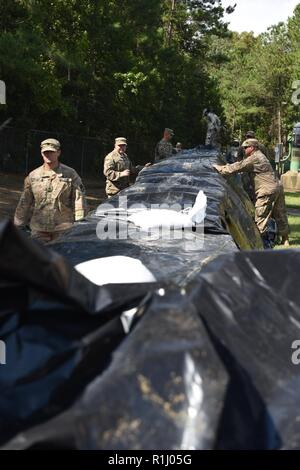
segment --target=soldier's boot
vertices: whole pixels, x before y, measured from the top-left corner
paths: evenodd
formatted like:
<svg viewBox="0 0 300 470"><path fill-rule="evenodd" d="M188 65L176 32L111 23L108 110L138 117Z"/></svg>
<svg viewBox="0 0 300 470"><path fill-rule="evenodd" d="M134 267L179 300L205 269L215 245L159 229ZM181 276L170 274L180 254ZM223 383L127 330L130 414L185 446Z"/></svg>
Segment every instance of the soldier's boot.
<svg viewBox="0 0 300 470"><path fill-rule="evenodd" d="M267 232L263 234L262 233L262 237L264 249L271 249L273 248L271 243Z"/></svg>
<svg viewBox="0 0 300 470"><path fill-rule="evenodd" d="M288 235L284 235L283 237L282 235L282 239L281 243L282 243L284 247L288 247L290 246L289 242L289 238Z"/></svg>

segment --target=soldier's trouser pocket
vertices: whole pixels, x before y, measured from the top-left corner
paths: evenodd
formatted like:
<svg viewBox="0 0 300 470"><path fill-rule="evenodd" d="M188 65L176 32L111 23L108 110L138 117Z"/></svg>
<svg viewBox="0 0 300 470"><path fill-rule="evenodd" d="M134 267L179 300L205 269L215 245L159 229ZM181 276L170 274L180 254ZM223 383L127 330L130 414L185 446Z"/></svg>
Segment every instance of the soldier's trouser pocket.
<svg viewBox="0 0 300 470"><path fill-rule="evenodd" d="M274 201L275 201L277 195L276 193L270 195L264 196L257 198L255 205L255 222L261 234L263 234L267 229L268 222L272 215Z"/></svg>
<svg viewBox="0 0 300 470"><path fill-rule="evenodd" d="M276 221L278 229L278 233L283 236L285 236L289 234L289 229L287 213L283 188L281 184L280 187L277 198L274 204L273 211L273 216Z"/></svg>

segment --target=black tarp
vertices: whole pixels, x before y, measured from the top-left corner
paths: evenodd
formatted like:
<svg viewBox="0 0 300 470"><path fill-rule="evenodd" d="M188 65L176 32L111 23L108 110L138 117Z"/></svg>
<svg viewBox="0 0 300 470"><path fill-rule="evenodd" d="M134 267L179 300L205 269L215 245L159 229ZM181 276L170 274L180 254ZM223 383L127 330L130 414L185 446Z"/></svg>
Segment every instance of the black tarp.
<svg viewBox="0 0 300 470"><path fill-rule="evenodd" d="M238 252L220 256L209 264L184 287L165 285L150 293L131 332L125 338L118 321L122 302L103 320L100 303L99 312L91 317L91 296L86 309L81 303L80 309L64 283L64 294L50 304L47 289L40 280L16 278L10 273L10 295L6 297L6 308L1 310L0 338L9 340L19 355L12 357L6 366L1 366L1 387L0 406L2 443L16 428L16 423L22 428L33 427L19 435L2 447L8 449L34 448L63 449L294 449L300 447L298 408L300 404L300 367L292 363L292 344L300 335L299 293L297 278L300 267L300 251ZM25 251L34 250L36 267L41 264L52 273L47 279L61 279L63 261L54 263L52 253L44 249L42 253L26 241ZM21 300L20 283L23 279L27 286L27 308L16 306L17 291ZM111 297L111 287L93 289L93 299L105 296L102 290ZM38 414L29 408L45 400L45 404ZM70 280L74 274L75 283L85 281L68 267ZM32 310L33 302L28 299L44 297ZM131 286L127 286L127 298L132 305ZM42 336L31 328L37 325L45 332ZM149 286L139 285L138 292L150 291ZM25 262L28 257L24 256L23 270L29 269ZM24 368L20 369L18 360L23 361ZM46 256L52 261L47 268ZM105 311L110 308L107 301Z"/></svg>
<svg viewBox="0 0 300 470"><path fill-rule="evenodd" d="M207 207L207 214L205 220L205 233L221 234L230 233L240 249L255 249L262 248L261 238L254 222L254 207L246 193L243 189L240 177L235 175L225 178L214 170L212 164L221 163L223 158L218 150L205 146L200 146L194 149L181 152L175 156L161 161L143 170L139 174L135 183L107 201L115 207L123 207L125 196L128 209L135 204L141 203L148 208L156 204L166 204L170 206L177 203L183 208L194 203L199 190L203 190L208 198ZM102 216L102 207L101 204L95 212L97 216Z"/></svg>
<svg viewBox="0 0 300 470"><path fill-rule="evenodd" d="M1 390L0 409L0 443L6 440L17 432L54 415L69 405L72 401L89 381L107 367L112 353L125 336L120 317L123 311L138 306L151 290L151 285L107 286L99 288L78 274L60 255L28 239L16 230L9 221L0 222L0 340L6 343L6 365L0 365L0 386Z"/></svg>
<svg viewBox="0 0 300 470"><path fill-rule="evenodd" d="M52 244L53 249L64 256L73 265L96 258L120 255L130 256L140 259L153 274L157 280L182 284L203 266L220 254L235 251L239 248L244 249L263 249L262 241L254 222L254 208L247 195L243 190L238 178L232 177L226 179L217 173L212 167L221 157L218 151L207 147L200 147L186 151L143 170L139 175L135 184L101 204L96 211L83 222L75 225L62 239ZM116 213L107 209L107 203L113 208L129 209L134 205L142 203L144 207L149 208L154 204L164 204L164 208L176 204L183 209L188 205L192 206L200 189L204 191L207 197L207 213L203 227L197 227L196 232L188 231L182 239L151 239L142 235L136 239L119 237L119 233L129 231L132 226L126 219L127 214L126 209ZM118 234L115 239L97 237L97 226L116 224Z"/></svg>
<svg viewBox="0 0 300 470"><path fill-rule="evenodd" d="M298 253L238 252L238 247L261 248L261 241L251 216L251 207L236 178L224 179L211 168L219 158L218 152L200 147L143 170L134 186L124 191L130 203L142 202L193 203L200 188L208 195L208 207L202 246L196 249L184 240L98 240L95 228L100 221L116 218L122 226L129 224L116 214L102 215L101 208L84 222L77 224L59 241L46 248L23 236L9 222L2 222L0 229L0 338L7 346L7 365L0 365L0 442L7 448L66 448L87 449L290 448L300 446L296 411L298 406L298 372L291 362L291 344L298 334L296 275L299 269ZM97 287L78 274L71 266L86 260L120 254L140 259L156 277L158 284L121 285ZM135 320L129 334L125 334L121 319L123 311L137 308ZM118 197L109 200L116 205ZM203 236L196 231L194 237Z"/></svg>

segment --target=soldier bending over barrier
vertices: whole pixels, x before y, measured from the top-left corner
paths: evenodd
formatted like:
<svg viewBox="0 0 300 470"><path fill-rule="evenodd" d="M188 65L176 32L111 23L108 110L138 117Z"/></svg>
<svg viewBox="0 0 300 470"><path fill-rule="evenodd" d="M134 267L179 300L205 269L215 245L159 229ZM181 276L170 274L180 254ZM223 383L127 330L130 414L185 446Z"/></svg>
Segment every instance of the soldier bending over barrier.
<svg viewBox="0 0 300 470"><path fill-rule="evenodd" d="M273 217L276 221L279 233L282 237L282 242L285 246L289 246L289 237L288 239L289 229L287 215L284 198L284 194L282 185L277 178L268 159L259 149L259 142L255 139L246 139L242 145L245 151L245 159L232 164L223 165L212 165L216 170L223 175L228 175L240 172L248 172L252 181L255 193L255 221L264 241L265 246L268 247L268 238L267 231L269 218Z"/></svg>

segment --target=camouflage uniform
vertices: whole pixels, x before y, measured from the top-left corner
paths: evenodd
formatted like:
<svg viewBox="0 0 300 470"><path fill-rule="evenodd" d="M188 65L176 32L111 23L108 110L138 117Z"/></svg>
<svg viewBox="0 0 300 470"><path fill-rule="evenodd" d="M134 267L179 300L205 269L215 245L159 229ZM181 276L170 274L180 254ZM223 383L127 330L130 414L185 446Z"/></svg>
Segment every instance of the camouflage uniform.
<svg viewBox="0 0 300 470"><path fill-rule="evenodd" d="M175 152L173 147L172 144L163 138L158 143L155 150L155 162L158 162L163 159L171 157Z"/></svg>
<svg viewBox="0 0 300 470"><path fill-rule="evenodd" d="M254 204L255 202L255 193L253 185L252 187L252 182L250 177L248 173L244 173L242 176L242 182L244 189L247 193L250 199ZM242 145L238 148L236 161L242 161L245 157L245 152L243 147ZM268 157L268 152L265 146L259 142L258 144L258 148L264 155ZM248 137L251 138L253 137Z"/></svg>
<svg viewBox="0 0 300 470"><path fill-rule="evenodd" d="M82 219L85 215L86 211L86 205L83 186L80 178L75 170L63 164L59 163L58 167L53 170L45 170L43 165L31 172L25 180L24 185L24 189L17 207L15 214L14 222L16 226L23 227L30 223L30 227L32 231L32 237L47 242L56 238L64 231L68 229L73 225L74 221Z"/></svg>
<svg viewBox="0 0 300 470"><path fill-rule="evenodd" d="M238 149L237 156L237 161L242 161L245 156L245 152L243 147L241 145ZM268 156L268 151L266 147L262 144L259 141L258 148L267 158Z"/></svg>
<svg viewBox="0 0 300 470"><path fill-rule="evenodd" d="M209 112L205 114L205 115L207 122L207 132L206 136L205 145L210 145L216 148L219 144L221 127L221 122L219 118L216 114L212 112Z"/></svg>
<svg viewBox="0 0 300 470"><path fill-rule="evenodd" d="M121 154L115 149L105 157L104 162L104 168L103 172L106 177L106 193L108 197L110 197L118 193L122 190L129 186L130 180L130 176L120 176L120 173L125 170L129 170L131 174L137 174L144 166L133 166L129 158L125 153Z"/></svg>
<svg viewBox="0 0 300 470"><path fill-rule="evenodd" d="M289 229L283 191L283 187L276 177L269 161L265 155L259 149L243 160L232 164L226 165L220 168L219 172L224 175L228 175L240 172L248 172L255 192L255 222L261 234L266 232L269 219L272 217L276 220L279 234L284 236L289 234Z"/></svg>

